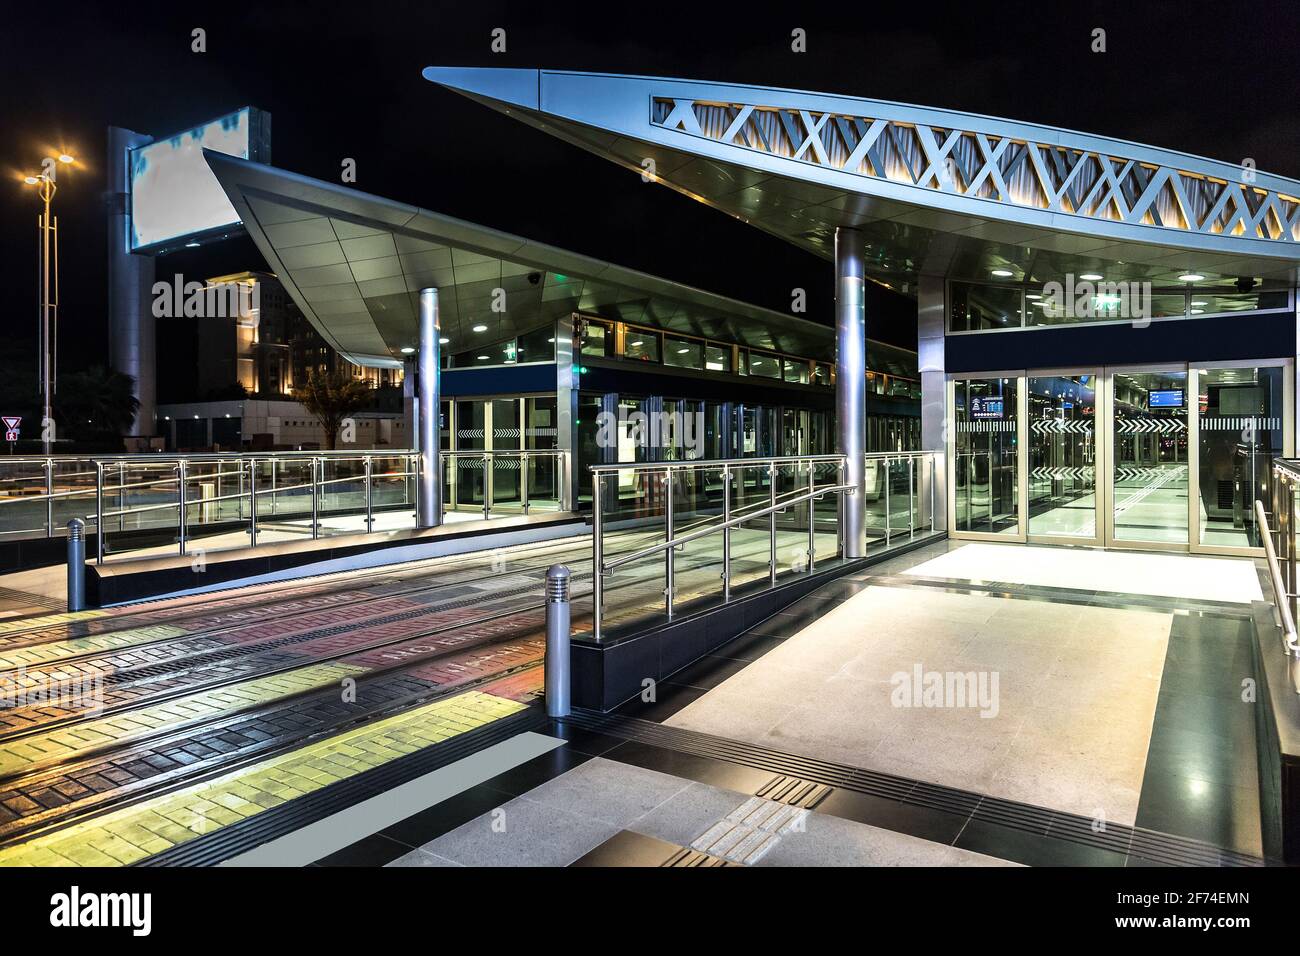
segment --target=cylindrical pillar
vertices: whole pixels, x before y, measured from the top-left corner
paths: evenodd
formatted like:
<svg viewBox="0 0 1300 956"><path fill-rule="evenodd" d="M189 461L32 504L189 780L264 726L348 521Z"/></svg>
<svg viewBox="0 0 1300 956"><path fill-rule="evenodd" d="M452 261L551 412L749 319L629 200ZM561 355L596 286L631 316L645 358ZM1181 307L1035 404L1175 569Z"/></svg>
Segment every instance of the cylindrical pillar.
<svg viewBox="0 0 1300 956"><path fill-rule="evenodd" d="M846 457L845 482L851 490L841 496L839 510L846 559L864 557L866 552L865 517L866 354L863 243L858 231L840 227L836 229L835 248L836 292L836 422L839 453Z"/></svg>
<svg viewBox="0 0 1300 956"><path fill-rule="evenodd" d="M85 523L80 519L73 518L67 525L67 608L69 612L83 610L85 606Z"/></svg>
<svg viewBox="0 0 1300 956"><path fill-rule="evenodd" d="M440 446L440 326L437 288L425 288L419 292L419 345L417 410L420 463L417 496L417 511L420 528L438 527L442 522L441 472L439 452Z"/></svg>
<svg viewBox="0 0 1300 956"><path fill-rule="evenodd" d="M570 570L559 564L549 567L546 576L546 644L544 668L544 686L546 710L549 717L564 717L569 715L571 710L570 639Z"/></svg>

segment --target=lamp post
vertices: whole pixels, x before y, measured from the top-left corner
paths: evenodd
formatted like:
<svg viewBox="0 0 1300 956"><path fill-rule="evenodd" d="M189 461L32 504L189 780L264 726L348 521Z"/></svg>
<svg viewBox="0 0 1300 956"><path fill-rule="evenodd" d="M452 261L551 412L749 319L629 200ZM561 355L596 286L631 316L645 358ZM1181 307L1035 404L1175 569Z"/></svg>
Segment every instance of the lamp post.
<svg viewBox="0 0 1300 956"><path fill-rule="evenodd" d="M41 249L41 260L39 385L42 395L42 414L41 429L44 454L49 455L52 451L52 399L54 392L57 316L57 220L52 218L51 207L57 189L56 174L57 164L71 165L75 159L67 153L61 153L56 157L48 157L43 161L41 174L25 176L24 183L36 187L44 208L43 214L38 217Z"/></svg>

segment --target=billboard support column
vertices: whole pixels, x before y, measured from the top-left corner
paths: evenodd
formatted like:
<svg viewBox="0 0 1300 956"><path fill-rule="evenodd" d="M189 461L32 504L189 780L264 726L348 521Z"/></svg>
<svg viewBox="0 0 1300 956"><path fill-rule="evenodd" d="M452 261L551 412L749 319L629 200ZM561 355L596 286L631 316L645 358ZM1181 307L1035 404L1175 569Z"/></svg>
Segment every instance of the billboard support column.
<svg viewBox="0 0 1300 956"><path fill-rule="evenodd" d="M865 516L866 350L864 285L864 245L861 235L855 230L837 227L834 256L836 275L835 314L836 324L836 422L839 453L846 457L845 482L852 489L840 497L839 512L845 558L861 558L866 554Z"/></svg>
<svg viewBox="0 0 1300 956"><path fill-rule="evenodd" d="M139 402L135 420L130 429L130 436L152 437L156 430L156 369L155 320L151 300L155 274L155 261L152 256L131 254L131 222L129 198L130 174L129 149L151 142L151 137L118 127L109 127L107 163L108 260L109 361L111 368L133 378L133 393Z"/></svg>
<svg viewBox="0 0 1300 956"><path fill-rule="evenodd" d="M424 288L419 291L419 342L417 412L420 465L417 494L418 525L423 529L442 525L442 506L440 448L440 327L437 288Z"/></svg>

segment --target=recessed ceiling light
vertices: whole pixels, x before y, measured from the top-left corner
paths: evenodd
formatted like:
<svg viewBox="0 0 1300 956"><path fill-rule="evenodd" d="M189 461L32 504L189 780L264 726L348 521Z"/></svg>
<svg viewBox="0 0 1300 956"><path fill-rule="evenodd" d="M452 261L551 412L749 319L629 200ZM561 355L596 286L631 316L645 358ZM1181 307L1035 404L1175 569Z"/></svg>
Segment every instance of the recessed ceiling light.
<svg viewBox="0 0 1300 956"><path fill-rule="evenodd" d="M488 360L490 356L484 355L480 355L476 357L479 360Z"/></svg>
<svg viewBox="0 0 1300 956"><path fill-rule="evenodd" d="M685 354L689 352L689 348L682 348L677 350L677 354Z"/></svg>
<svg viewBox="0 0 1300 956"><path fill-rule="evenodd" d="M200 243L196 241L192 241L185 244L185 248L196 248L200 246Z"/></svg>
<svg viewBox="0 0 1300 956"><path fill-rule="evenodd" d="M1031 293L1026 295L1026 298L1030 300L1037 300L1042 298L1040 294L1035 294Z"/></svg>
<svg viewBox="0 0 1300 956"><path fill-rule="evenodd" d="M481 324L473 326L473 331L479 333L487 331L487 326Z"/></svg>
<svg viewBox="0 0 1300 956"><path fill-rule="evenodd" d="M1001 269L995 269L990 273L994 276L999 277L1011 277L1015 274L1009 270Z"/></svg>
<svg viewBox="0 0 1300 956"><path fill-rule="evenodd" d="M439 341L441 345L442 344L449 344L450 339L446 337L440 337Z"/></svg>
<svg viewBox="0 0 1300 956"><path fill-rule="evenodd" d="M1186 282L1195 282L1203 280L1206 276L1196 273L1185 273L1178 277L1179 281Z"/></svg>
<svg viewBox="0 0 1300 956"><path fill-rule="evenodd" d="M548 343L553 343L555 342L555 338L553 336L552 338L548 338Z"/></svg>
<svg viewBox="0 0 1300 956"><path fill-rule="evenodd" d="M1208 303L1205 301L1201 301L1193 300L1191 304L1193 306L1204 306Z"/></svg>
<svg viewBox="0 0 1300 956"><path fill-rule="evenodd" d="M409 347L404 347L400 350L402 354L413 354L416 350L415 348L407 346Z"/></svg>
<svg viewBox="0 0 1300 956"><path fill-rule="evenodd" d="M1205 313L1203 309L1192 309L1190 314L1196 315Z"/></svg>
<svg viewBox="0 0 1300 956"><path fill-rule="evenodd" d="M1099 281L1104 278L1101 274L1093 273L1080 274L1080 279L1087 281Z"/></svg>
<svg viewBox="0 0 1300 956"><path fill-rule="evenodd" d="M635 347L639 347L643 345L643 340L637 340L630 343L630 346Z"/></svg>

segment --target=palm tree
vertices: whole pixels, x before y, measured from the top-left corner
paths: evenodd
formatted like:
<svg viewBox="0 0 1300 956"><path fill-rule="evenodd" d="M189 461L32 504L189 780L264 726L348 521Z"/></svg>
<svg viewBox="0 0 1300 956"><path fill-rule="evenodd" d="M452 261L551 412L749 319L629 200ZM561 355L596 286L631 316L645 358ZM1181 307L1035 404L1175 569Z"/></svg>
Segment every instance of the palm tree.
<svg viewBox="0 0 1300 956"><path fill-rule="evenodd" d="M326 450L334 450L342 423L349 416L367 406L372 400L371 390L365 382L338 371L328 373L309 371L306 382L294 388L293 397L318 419L325 433Z"/></svg>
<svg viewBox="0 0 1300 956"><path fill-rule="evenodd" d="M65 374L59 381L55 401L55 409L64 426L71 435L121 436L130 432L140 401L133 395L134 381L131 376L96 365L86 371Z"/></svg>

